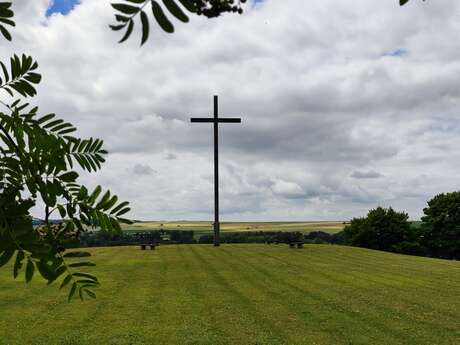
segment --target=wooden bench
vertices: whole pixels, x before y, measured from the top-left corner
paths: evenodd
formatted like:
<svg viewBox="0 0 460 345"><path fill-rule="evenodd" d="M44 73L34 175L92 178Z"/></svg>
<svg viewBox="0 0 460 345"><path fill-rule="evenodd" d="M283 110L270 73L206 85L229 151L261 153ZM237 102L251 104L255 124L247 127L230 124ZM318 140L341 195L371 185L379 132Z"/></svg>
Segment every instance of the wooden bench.
<svg viewBox="0 0 460 345"><path fill-rule="evenodd" d="M150 243L152 244L140 244L140 249L142 250L146 250L147 247L150 247L150 250L155 250L156 244L154 243Z"/></svg>

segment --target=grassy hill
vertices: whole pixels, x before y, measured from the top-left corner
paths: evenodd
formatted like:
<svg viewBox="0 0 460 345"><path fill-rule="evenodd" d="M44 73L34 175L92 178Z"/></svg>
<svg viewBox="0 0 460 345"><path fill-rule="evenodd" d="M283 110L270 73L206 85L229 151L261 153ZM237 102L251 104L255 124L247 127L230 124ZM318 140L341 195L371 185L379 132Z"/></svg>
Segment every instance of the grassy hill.
<svg viewBox="0 0 460 345"><path fill-rule="evenodd" d="M98 300L66 302L66 293L46 286L39 278L26 286L21 280L12 281L10 268L0 269L0 344L68 345L175 344L293 345L322 344L418 344L460 344L460 262L406 256L357 248L323 245L308 245L303 249L290 249L284 245L226 245L219 248L203 245L163 246L154 251L141 251L135 247L107 248L92 249L98 266L94 269L103 284L98 291Z"/></svg>
<svg viewBox="0 0 460 345"><path fill-rule="evenodd" d="M340 221L325 221L321 222L225 222L221 223L221 232L228 232L255 231L276 231L297 232L307 233L313 231L322 231L330 233L336 233L342 230L345 225ZM125 226L123 229L127 231L131 231L168 230L194 230L197 236L205 234L211 234L213 228L211 222L199 221L176 221L172 222L160 221L144 221Z"/></svg>

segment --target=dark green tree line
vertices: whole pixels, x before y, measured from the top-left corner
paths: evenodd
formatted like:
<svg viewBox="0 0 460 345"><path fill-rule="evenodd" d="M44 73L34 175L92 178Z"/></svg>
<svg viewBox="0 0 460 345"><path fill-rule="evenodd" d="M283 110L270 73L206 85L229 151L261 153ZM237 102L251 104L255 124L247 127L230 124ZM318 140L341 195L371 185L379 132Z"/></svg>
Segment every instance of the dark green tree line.
<svg viewBox="0 0 460 345"><path fill-rule="evenodd" d="M373 249L416 255L426 256L447 259L460 259L460 192L440 194L428 201L428 206L423 210L424 214L420 225L415 225L410 222L406 213L395 211L391 208L387 209L380 207L369 211L366 217L352 219L350 225L346 226L343 232L343 236L346 244Z"/></svg>
<svg viewBox="0 0 460 345"><path fill-rule="evenodd" d="M422 219L422 225L420 229L420 243L428 256L450 259L460 259L460 192L451 192L453 193L440 194L436 196L428 202L428 206L423 210L425 215Z"/></svg>

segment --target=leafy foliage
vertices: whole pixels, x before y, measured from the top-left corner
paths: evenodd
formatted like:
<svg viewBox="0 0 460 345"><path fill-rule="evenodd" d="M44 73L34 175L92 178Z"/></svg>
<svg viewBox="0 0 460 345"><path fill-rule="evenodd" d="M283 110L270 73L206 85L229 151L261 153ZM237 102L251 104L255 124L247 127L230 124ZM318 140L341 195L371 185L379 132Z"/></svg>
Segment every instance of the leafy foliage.
<svg viewBox="0 0 460 345"><path fill-rule="evenodd" d="M35 96L36 92L33 86L34 84L38 84L41 80L41 75L34 72L37 68L38 64L32 60L32 57L23 55L20 59L16 54L10 60L10 73L3 62L0 61L1 72L0 73L0 88L9 93L10 96L13 96L13 91L18 92L22 97Z"/></svg>
<svg viewBox="0 0 460 345"><path fill-rule="evenodd" d="M415 235L414 230L408 220L408 214L394 211L392 208L386 209L379 207L369 211L366 217L362 218L355 218L351 220L350 224L345 227L343 233L345 237L345 241L349 244L357 246L380 250L391 251L397 251L395 246L403 242L409 242L414 241Z"/></svg>
<svg viewBox="0 0 460 345"><path fill-rule="evenodd" d="M460 192L451 192L453 193L440 194L436 196L428 202L428 207L423 210L425 215L422 219L423 223L420 229L421 235L421 242L428 255L436 257L451 259L460 259Z"/></svg>
<svg viewBox="0 0 460 345"><path fill-rule="evenodd" d="M6 112L0 112L0 268L12 261L13 275L15 279L23 269L26 282L30 282L37 271L50 284L62 277L60 288L69 287L69 300L78 294L80 298L97 296L91 289L99 285L98 279L87 272L79 272L80 268L95 266L92 262L79 260L91 255L86 252L65 252L79 238L81 233L97 226L103 231L116 233L121 231L119 222L130 222L122 217L130 210L127 202L119 202L118 197L98 186L91 192L77 181L79 174L73 169L76 164L84 171L92 172L100 169L107 151L103 150L103 141L99 139L83 139L71 135L77 130L73 125L59 118L54 114L38 116L38 107L33 107L19 99L10 102L0 101ZM5 63L0 62L0 95L11 98L17 96L24 98L36 95L35 85L41 81L41 75L37 72L38 64L29 56L14 56L10 60L9 69ZM42 226L34 227L31 211L37 204L40 200L44 205L45 218ZM10 22L1 19L13 15L9 4L0 3L0 24ZM56 224L51 224L50 218L55 212L59 214L62 220ZM12 38L4 27L0 25L3 36L8 40Z"/></svg>
<svg viewBox="0 0 460 345"><path fill-rule="evenodd" d="M11 19L14 17L14 13L11 8L12 3L10 2L0 2L0 32L3 36L7 40L11 41L12 38L10 33L7 28L7 26L10 26L15 27L15 22Z"/></svg>
<svg viewBox="0 0 460 345"><path fill-rule="evenodd" d="M387 209L379 208L370 210L366 218L354 218L349 225L345 227L343 231L337 235L343 236L346 244L374 249L389 251L413 255L418 255L449 259L460 259L460 192L453 192L439 195L428 201L428 207L423 210L424 215L420 226L412 225L408 221L408 214L396 212L391 208Z"/></svg>
<svg viewBox="0 0 460 345"><path fill-rule="evenodd" d="M186 12L192 13L198 15L203 15L209 18L217 17L226 12L232 12L243 13L242 4L247 0L164 0L160 1L152 0L125 0L125 2L111 4L117 13L115 15L116 24L109 26L113 31L125 30L124 34L119 42L123 42L129 38L133 31L135 20L138 16L142 31L141 46L148 40L150 27L148 13L151 13L156 22L166 33L174 33L174 26L168 17L167 13L183 23L189 22L189 17Z"/></svg>

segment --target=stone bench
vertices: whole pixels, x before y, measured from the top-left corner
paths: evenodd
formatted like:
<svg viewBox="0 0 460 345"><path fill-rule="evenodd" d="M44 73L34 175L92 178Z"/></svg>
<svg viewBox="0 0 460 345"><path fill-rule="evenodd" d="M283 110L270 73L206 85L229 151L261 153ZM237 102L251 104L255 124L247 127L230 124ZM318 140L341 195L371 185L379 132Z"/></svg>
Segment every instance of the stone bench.
<svg viewBox="0 0 460 345"><path fill-rule="evenodd" d="M156 244L154 243L150 243L152 244L140 244L140 249L142 250L146 250L147 247L150 247L150 250L155 250Z"/></svg>
<svg viewBox="0 0 460 345"><path fill-rule="evenodd" d="M297 245L297 249L298 247L299 249L304 247L304 242L290 242L289 245L290 248L295 248Z"/></svg>

